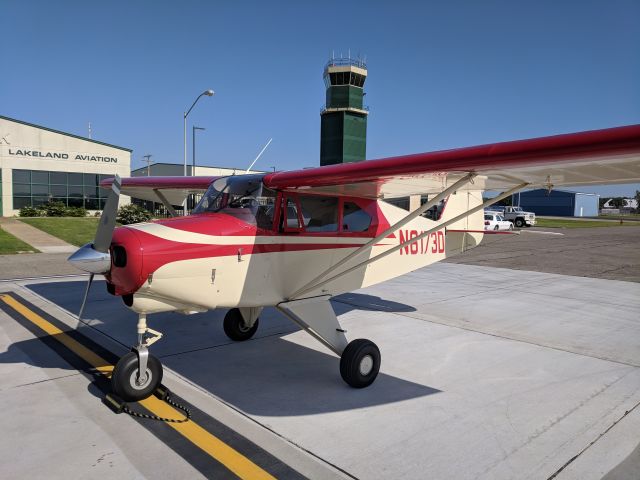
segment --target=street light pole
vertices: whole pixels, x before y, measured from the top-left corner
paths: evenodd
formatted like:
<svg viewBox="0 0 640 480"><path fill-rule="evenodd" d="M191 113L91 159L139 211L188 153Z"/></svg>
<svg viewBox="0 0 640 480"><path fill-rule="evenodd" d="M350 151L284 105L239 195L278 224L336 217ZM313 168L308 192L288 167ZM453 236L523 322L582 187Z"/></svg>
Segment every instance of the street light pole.
<svg viewBox="0 0 640 480"><path fill-rule="evenodd" d="M195 176L196 160L196 149L195 134L196 130L206 130L206 129L202 127L192 126L192 176Z"/></svg>
<svg viewBox="0 0 640 480"><path fill-rule="evenodd" d="M150 168L151 160L149 159L153 156L150 154L148 154L143 156L144 160L147 164L147 176L150 176Z"/></svg>
<svg viewBox="0 0 640 480"><path fill-rule="evenodd" d="M191 106L183 115L183 133L184 155L184 176L187 177L187 117L198 101L203 95L210 96L214 96L214 91L209 89L200 94L196 99ZM183 206L183 215L187 217L187 198L184 199Z"/></svg>

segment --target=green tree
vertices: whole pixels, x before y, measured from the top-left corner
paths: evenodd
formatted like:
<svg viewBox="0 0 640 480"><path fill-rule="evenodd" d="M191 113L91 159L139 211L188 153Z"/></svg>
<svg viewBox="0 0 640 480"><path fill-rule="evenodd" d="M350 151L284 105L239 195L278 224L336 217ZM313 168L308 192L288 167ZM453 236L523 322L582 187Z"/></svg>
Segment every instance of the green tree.
<svg viewBox="0 0 640 480"><path fill-rule="evenodd" d="M117 216L117 220L120 224L125 225L149 221L151 218L151 214L143 208L135 204L127 204L129 205L124 205L119 208Z"/></svg>

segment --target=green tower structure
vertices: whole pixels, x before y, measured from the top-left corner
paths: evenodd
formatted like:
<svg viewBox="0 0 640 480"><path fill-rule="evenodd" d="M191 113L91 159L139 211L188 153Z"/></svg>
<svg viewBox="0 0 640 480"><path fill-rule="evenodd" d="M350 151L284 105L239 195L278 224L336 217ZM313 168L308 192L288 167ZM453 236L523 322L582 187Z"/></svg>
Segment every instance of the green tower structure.
<svg viewBox="0 0 640 480"><path fill-rule="evenodd" d="M326 103L321 113L321 137L320 160L321 166L366 160L366 132L368 108L363 105L364 90L363 89L367 74L366 64L362 60L348 58L330 59L323 72L326 89Z"/></svg>

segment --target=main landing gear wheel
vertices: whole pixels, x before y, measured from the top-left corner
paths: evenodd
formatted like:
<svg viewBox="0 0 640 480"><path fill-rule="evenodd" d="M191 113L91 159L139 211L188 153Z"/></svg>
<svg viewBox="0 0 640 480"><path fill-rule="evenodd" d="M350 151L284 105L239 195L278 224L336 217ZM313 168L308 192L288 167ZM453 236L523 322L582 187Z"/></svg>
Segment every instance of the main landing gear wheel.
<svg viewBox="0 0 640 480"><path fill-rule="evenodd" d="M149 354L148 358L146 371L144 375L139 375L138 360L138 355L134 352L130 352L120 358L114 368L111 379L112 388L114 392L125 401L138 401L149 397L157 388L161 382L163 374L162 366L159 360L155 357Z"/></svg>
<svg viewBox="0 0 640 480"><path fill-rule="evenodd" d="M224 318L223 327L226 334L231 340L238 341L244 341L249 339L254 335L258 328L259 323L259 319L256 319L252 327L247 327L245 324L244 319L239 309L233 308L228 311Z"/></svg>
<svg viewBox="0 0 640 480"><path fill-rule="evenodd" d="M377 346L371 341L364 339L357 339L350 342L344 350L341 357L340 364L340 372L343 379L346 383L355 388L363 388L368 386L373 383L377 376L379 371L381 360L380 352Z"/></svg>

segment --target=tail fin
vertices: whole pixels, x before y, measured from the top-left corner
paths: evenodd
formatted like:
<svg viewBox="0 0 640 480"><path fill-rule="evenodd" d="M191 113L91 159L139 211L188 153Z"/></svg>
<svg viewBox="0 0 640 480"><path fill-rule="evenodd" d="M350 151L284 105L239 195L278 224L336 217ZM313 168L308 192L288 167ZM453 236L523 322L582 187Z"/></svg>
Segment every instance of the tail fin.
<svg viewBox="0 0 640 480"><path fill-rule="evenodd" d="M446 227L446 248L445 255L448 257L475 247L479 245L483 239L484 223L484 215L482 209L457 221ZM451 219L460 215L483 203L482 190L471 190L469 191L461 191L450 195L441 214L441 221L445 221Z"/></svg>

